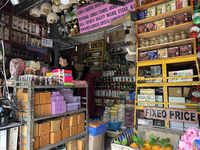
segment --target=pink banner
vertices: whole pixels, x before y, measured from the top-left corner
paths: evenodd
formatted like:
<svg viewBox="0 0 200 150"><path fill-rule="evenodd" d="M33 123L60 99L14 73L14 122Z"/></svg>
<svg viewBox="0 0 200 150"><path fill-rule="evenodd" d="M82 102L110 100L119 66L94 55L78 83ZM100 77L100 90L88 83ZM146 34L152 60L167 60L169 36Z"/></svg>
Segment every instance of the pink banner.
<svg viewBox="0 0 200 150"><path fill-rule="evenodd" d="M124 6L113 5L111 4L97 3L92 4L79 8L77 5L76 9L79 23L80 31L82 33L83 33L100 28L110 25L110 22L121 18L125 16L129 10L135 11L135 1L133 0L123 0L121 1L125 1L128 3Z"/></svg>

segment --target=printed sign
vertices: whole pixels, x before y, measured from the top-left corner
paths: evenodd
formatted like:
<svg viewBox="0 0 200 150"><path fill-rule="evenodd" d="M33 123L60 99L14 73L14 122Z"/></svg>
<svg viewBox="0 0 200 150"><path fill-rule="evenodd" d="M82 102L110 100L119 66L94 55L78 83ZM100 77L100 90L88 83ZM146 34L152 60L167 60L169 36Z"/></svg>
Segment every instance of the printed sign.
<svg viewBox="0 0 200 150"><path fill-rule="evenodd" d="M121 18L125 16L129 10L135 11L135 1L133 0L123 0L127 3L125 6L121 6L109 4L106 4L102 2L100 3L96 3L92 4L82 7L79 8L78 5L76 8L79 24L81 34L82 33L83 33L100 28L110 25L110 22Z"/></svg>
<svg viewBox="0 0 200 150"><path fill-rule="evenodd" d="M47 50L42 48L34 47L35 46L26 45L26 49L30 51L39 52L40 53L47 54Z"/></svg>
<svg viewBox="0 0 200 150"><path fill-rule="evenodd" d="M53 47L53 40L52 39L48 39L42 38L41 42L41 46L48 47Z"/></svg>
<svg viewBox="0 0 200 150"><path fill-rule="evenodd" d="M169 109L154 107L144 107L144 116L147 118L153 119L164 120L180 122L191 123L196 124L198 119L198 115L197 111L183 110L173 109Z"/></svg>

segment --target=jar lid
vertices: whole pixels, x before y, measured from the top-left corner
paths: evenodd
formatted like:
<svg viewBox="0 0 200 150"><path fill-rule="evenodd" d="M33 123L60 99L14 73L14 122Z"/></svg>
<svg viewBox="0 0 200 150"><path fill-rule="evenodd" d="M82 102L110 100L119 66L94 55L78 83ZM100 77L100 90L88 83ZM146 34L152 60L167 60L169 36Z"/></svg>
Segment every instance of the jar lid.
<svg viewBox="0 0 200 150"><path fill-rule="evenodd" d="M188 35L192 38L196 38L198 36L196 32L197 31L193 31Z"/></svg>

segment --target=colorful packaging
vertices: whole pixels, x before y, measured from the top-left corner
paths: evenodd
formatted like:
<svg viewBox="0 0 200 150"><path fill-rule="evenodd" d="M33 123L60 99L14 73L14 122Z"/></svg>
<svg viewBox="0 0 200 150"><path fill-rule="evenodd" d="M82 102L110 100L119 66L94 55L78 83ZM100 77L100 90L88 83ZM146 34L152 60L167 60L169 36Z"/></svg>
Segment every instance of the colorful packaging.
<svg viewBox="0 0 200 150"><path fill-rule="evenodd" d="M154 22L152 23L148 23L146 24L147 32L150 32L155 30L155 26Z"/></svg>
<svg viewBox="0 0 200 150"><path fill-rule="evenodd" d="M156 15L156 6L152 7L147 9L147 15L148 19L150 17L152 17Z"/></svg>
<svg viewBox="0 0 200 150"><path fill-rule="evenodd" d="M139 53L139 61L143 61L148 60L148 52L142 52L144 53Z"/></svg>
<svg viewBox="0 0 200 150"><path fill-rule="evenodd" d="M166 11L168 12L176 10L176 0L173 0L166 3L167 6Z"/></svg>
<svg viewBox="0 0 200 150"><path fill-rule="evenodd" d="M165 19L160 19L162 20L155 21L156 30L163 29L165 28Z"/></svg>
<svg viewBox="0 0 200 150"><path fill-rule="evenodd" d="M138 34L144 33L148 31L147 30L146 24L142 24L144 25L139 25L138 28Z"/></svg>
<svg viewBox="0 0 200 150"><path fill-rule="evenodd" d="M192 46L190 45L186 45L184 46L180 46L180 56L189 55L193 54L192 53Z"/></svg>
<svg viewBox="0 0 200 150"><path fill-rule="evenodd" d="M159 15L165 13L166 13L166 3L159 5L157 5L157 15Z"/></svg>
<svg viewBox="0 0 200 150"><path fill-rule="evenodd" d="M157 53L158 56L158 59L167 58L168 57L168 53L167 48L165 48L157 50L158 55Z"/></svg>
<svg viewBox="0 0 200 150"><path fill-rule="evenodd" d="M174 57L179 56L179 48L178 47L174 47L172 48L168 48L168 57Z"/></svg>
<svg viewBox="0 0 200 150"><path fill-rule="evenodd" d="M177 9L180 9L188 6L188 0L177 0Z"/></svg>
<svg viewBox="0 0 200 150"><path fill-rule="evenodd" d="M176 25L177 25L177 21L176 16L171 16L173 17L169 17L165 19L165 24L166 28L169 27Z"/></svg>
<svg viewBox="0 0 200 150"><path fill-rule="evenodd" d="M157 50L153 50L155 51L149 51L148 54L148 60L151 60L159 58L157 56Z"/></svg>
<svg viewBox="0 0 200 150"><path fill-rule="evenodd" d="M183 14L176 15L177 25L180 24L182 24L188 22L188 13L181 13Z"/></svg>

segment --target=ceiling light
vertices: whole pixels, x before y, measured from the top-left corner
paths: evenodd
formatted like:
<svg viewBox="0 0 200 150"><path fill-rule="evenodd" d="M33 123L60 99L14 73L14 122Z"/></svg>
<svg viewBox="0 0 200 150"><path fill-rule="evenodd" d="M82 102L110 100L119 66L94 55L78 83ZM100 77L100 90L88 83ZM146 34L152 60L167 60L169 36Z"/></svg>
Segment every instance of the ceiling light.
<svg viewBox="0 0 200 150"><path fill-rule="evenodd" d="M52 7L52 11L55 13L61 13L62 9L61 11L60 7L53 4Z"/></svg>
<svg viewBox="0 0 200 150"><path fill-rule="evenodd" d="M61 4L66 5L68 5L70 2L70 0L61 0Z"/></svg>
<svg viewBox="0 0 200 150"><path fill-rule="evenodd" d="M40 8L46 13L49 14L51 12L52 8L51 9L51 4L47 2L46 2L42 4Z"/></svg>
<svg viewBox="0 0 200 150"><path fill-rule="evenodd" d="M21 2L23 1L21 0L22 1L18 0L11 0L12 5L16 5L20 3Z"/></svg>
<svg viewBox="0 0 200 150"><path fill-rule="evenodd" d="M52 12L48 14L47 18L47 22L50 24L51 23L52 24L57 22L58 18L57 14Z"/></svg>
<svg viewBox="0 0 200 150"><path fill-rule="evenodd" d="M32 16L36 17L40 17L40 9L38 7L34 7L31 12L32 14Z"/></svg>
<svg viewBox="0 0 200 150"><path fill-rule="evenodd" d="M75 51L78 51L77 45L75 48Z"/></svg>
<svg viewBox="0 0 200 150"><path fill-rule="evenodd" d="M60 4L60 0L52 0L52 2L54 5L59 6Z"/></svg>
<svg viewBox="0 0 200 150"><path fill-rule="evenodd" d="M88 0L79 0L79 3L82 4L88 3Z"/></svg>

